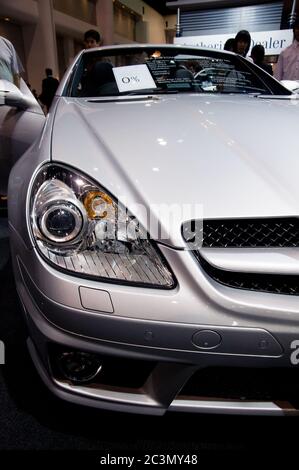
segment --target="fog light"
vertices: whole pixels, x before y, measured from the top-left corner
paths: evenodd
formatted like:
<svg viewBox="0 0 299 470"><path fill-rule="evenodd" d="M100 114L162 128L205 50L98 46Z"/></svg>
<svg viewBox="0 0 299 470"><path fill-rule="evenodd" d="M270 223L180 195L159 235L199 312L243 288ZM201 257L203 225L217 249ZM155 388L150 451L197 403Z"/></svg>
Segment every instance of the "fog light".
<svg viewBox="0 0 299 470"><path fill-rule="evenodd" d="M97 374L101 371L102 367L101 363L95 355L89 353L77 351L62 352L58 358L58 363L63 374L67 379L75 383L81 383L88 382L95 378Z"/></svg>

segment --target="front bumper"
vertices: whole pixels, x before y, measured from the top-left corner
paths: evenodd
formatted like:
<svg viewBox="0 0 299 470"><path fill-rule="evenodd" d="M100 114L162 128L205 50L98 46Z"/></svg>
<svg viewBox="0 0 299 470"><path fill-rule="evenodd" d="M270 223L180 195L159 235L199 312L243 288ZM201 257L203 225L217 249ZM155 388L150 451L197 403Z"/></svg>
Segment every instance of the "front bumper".
<svg viewBox="0 0 299 470"><path fill-rule="evenodd" d="M12 229L12 252L17 289L24 309L29 330L28 346L34 362L44 382L59 397L75 403L118 411L163 415L167 411L214 412L254 414L298 414L297 407L286 400L264 400L224 399L220 396L210 397L183 395L184 386L197 371L207 368L224 367L261 368L294 367L289 360L292 353L291 343L299 338L299 314L296 310L296 299L285 296L251 293L244 297L244 293L220 286L208 279L200 269L190 253L163 248L164 255L174 269L179 285L172 291L165 291L110 285L72 277L57 271L45 263L34 250L28 250L16 232ZM96 354L100 357L134 360L155 363L142 387L129 388L125 385L110 386L101 382L77 385L64 378L55 376L49 354L52 345ZM112 313L97 311L83 307L80 295L81 288L108 291L113 306ZM212 331L213 334L199 341L197 336ZM284 308L277 308L277 301L284 303ZM216 334L221 339L217 344L213 343Z"/></svg>

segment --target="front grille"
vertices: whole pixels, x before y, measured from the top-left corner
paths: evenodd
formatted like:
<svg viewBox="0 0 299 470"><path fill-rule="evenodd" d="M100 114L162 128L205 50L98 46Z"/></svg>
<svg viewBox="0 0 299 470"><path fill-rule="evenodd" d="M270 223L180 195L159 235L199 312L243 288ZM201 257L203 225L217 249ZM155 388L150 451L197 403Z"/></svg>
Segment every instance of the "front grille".
<svg viewBox="0 0 299 470"><path fill-rule="evenodd" d="M299 218L277 218L255 219L236 219L214 220L205 220L203 223L203 247L217 247L221 248L230 247L252 247L299 247Z"/></svg>
<svg viewBox="0 0 299 470"><path fill-rule="evenodd" d="M292 295L299 295L299 276L293 275L258 274L252 273L245 273L225 271L212 266L203 259L198 252L194 252L196 257L207 274L216 281L226 286L236 288L262 292Z"/></svg>
<svg viewBox="0 0 299 470"><path fill-rule="evenodd" d="M202 235L202 248L294 248L299 247L299 218L293 217L283 218L243 219L228 219L204 220L202 226L199 230ZM220 269L210 265L200 254L200 246L198 250L194 251L195 256L208 275L221 284L234 288L245 289L253 291L292 295L299 295L299 276L293 275L264 274L233 272ZM187 243L194 241L194 234L196 231L196 220L183 225L182 230L183 237ZM196 233L198 240L200 235Z"/></svg>

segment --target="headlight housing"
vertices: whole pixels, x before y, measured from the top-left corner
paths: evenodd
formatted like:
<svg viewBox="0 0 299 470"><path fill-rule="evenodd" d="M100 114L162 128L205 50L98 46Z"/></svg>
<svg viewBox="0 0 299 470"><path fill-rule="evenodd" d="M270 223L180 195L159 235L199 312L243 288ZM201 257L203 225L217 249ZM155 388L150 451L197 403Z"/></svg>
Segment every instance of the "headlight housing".
<svg viewBox="0 0 299 470"><path fill-rule="evenodd" d="M133 215L128 212L121 204L102 187L77 171L60 164L48 164L40 168L34 179L31 190L29 208L30 223L33 239L38 250L46 260L58 269L83 277L118 283L127 283L146 287L165 288L169 289L174 287L176 282L174 277L164 258L155 243L149 240L149 236Z"/></svg>

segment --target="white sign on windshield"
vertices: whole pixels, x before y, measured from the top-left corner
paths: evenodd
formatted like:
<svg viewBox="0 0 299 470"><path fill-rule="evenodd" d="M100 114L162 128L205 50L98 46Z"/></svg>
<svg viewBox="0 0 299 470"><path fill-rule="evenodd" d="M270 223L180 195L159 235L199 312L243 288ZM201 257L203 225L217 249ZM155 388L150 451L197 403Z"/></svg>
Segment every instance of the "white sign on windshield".
<svg viewBox="0 0 299 470"><path fill-rule="evenodd" d="M136 90L157 88L157 87L149 71L147 66L144 64L140 64L138 65L130 66L114 67L113 71L118 88L120 92L134 91Z"/></svg>

